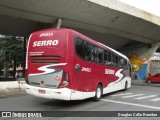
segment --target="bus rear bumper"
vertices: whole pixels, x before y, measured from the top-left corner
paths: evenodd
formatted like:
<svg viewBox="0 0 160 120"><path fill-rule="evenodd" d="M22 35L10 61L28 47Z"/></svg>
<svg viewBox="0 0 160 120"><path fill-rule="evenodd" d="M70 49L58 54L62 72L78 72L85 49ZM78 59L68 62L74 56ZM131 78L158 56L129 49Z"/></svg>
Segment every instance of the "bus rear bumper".
<svg viewBox="0 0 160 120"><path fill-rule="evenodd" d="M66 100L70 100L71 96L70 98L71 94L71 89L65 88L54 89L44 88L39 87L31 86L27 84L26 85L26 93L31 94L31 95L43 98L51 99Z"/></svg>

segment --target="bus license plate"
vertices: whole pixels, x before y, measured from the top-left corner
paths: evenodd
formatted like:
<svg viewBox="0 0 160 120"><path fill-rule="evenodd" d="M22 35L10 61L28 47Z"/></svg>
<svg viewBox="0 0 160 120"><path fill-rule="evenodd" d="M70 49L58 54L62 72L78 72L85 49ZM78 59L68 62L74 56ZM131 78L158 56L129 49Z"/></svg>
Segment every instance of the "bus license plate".
<svg viewBox="0 0 160 120"><path fill-rule="evenodd" d="M46 91L44 90L39 90L38 92L42 94L46 94Z"/></svg>

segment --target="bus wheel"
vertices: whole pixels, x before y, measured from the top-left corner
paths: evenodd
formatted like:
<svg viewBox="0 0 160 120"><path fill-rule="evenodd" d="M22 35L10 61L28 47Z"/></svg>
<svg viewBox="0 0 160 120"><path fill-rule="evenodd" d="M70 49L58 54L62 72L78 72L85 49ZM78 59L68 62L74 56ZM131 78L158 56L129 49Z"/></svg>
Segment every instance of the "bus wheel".
<svg viewBox="0 0 160 120"><path fill-rule="evenodd" d="M147 83L152 83L151 80L148 80Z"/></svg>
<svg viewBox="0 0 160 120"><path fill-rule="evenodd" d="M128 82L126 80L124 90L127 90L128 84Z"/></svg>
<svg viewBox="0 0 160 120"><path fill-rule="evenodd" d="M99 101L102 95L103 90L102 92L102 87L99 83L96 89L95 97L94 98L93 97L94 101Z"/></svg>

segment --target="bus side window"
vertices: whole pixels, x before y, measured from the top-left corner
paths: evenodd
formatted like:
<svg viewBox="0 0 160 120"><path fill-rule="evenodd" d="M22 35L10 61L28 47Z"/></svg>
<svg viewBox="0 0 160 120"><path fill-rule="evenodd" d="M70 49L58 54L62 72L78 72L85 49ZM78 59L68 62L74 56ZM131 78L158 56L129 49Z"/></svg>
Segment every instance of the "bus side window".
<svg viewBox="0 0 160 120"><path fill-rule="evenodd" d="M108 58L108 53L105 49L104 52L104 64L107 65L108 65L108 61L109 63Z"/></svg>
<svg viewBox="0 0 160 120"><path fill-rule="evenodd" d="M108 65L113 65L111 54L111 52L108 52Z"/></svg>
<svg viewBox="0 0 160 120"><path fill-rule="evenodd" d="M91 50L92 56L92 61L98 63L99 63L98 52L98 47L94 45L92 45L92 52Z"/></svg>
<svg viewBox="0 0 160 120"><path fill-rule="evenodd" d="M91 44L87 42L85 42L84 49L84 57L85 61L91 61Z"/></svg>
<svg viewBox="0 0 160 120"><path fill-rule="evenodd" d="M81 39L82 38L76 37L75 38L75 42L76 52L78 56L82 59L86 61L91 61L91 44L87 42L86 41Z"/></svg>
<svg viewBox="0 0 160 120"><path fill-rule="evenodd" d="M119 63L118 63L120 68L123 68L124 66L124 60L121 56L119 59Z"/></svg>
<svg viewBox="0 0 160 120"><path fill-rule="evenodd" d="M126 59L122 58L120 58L119 64L120 68L128 69L128 64Z"/></svg>
<svg viewBox="0 0 160 120"><path fill-rule="evenodd" d="M119 56L117 54L116 56L116 67L119 67L119 63L118 65L119 60Z"/></svg>
<svg viewBox="0 0 160 120"><path fill-rule="evenodd" d="M99 63L103 63L103 49L99 48L98 49L98 55Z"/></svg>
<svg viewBox="0 0 160 120"><path fill-rule="evenodd" d="M117 55L113 54L111 55L111 59L113 66L116 66L116 56Z"/></svg>
<svg viewBox="0 0 160 120"><path fill-rule="evenodd" d="M83 59L84 59L85 55L84 57L84 41L77 37L75 37L75 42L76 52L79 57Z"/></svg>
<svg viewBox="0 0 160 120"><path fill-rule="evenodd" d="M126 59L124 59L124 68L127 69L128 69L128 64Z"/></svg>

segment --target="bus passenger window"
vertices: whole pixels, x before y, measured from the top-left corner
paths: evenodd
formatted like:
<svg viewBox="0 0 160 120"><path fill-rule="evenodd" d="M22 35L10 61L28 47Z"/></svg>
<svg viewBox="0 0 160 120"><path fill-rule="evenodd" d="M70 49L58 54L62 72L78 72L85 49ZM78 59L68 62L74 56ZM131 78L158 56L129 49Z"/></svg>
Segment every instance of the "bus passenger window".
<svg viewBox="0 0 160 120"><path fill-rule="evenodd" d="M98 52L98 47L94 45L92 45L92 53L91 51L92 55L92 61L98 63L99 63Z"/></svg>
<svg viewBox="0 0 160 120"><path fill-rule="evenodd" d="M105 49L104 51L104 64L107 65L108 65L108 53Z"/></svg>
<svg viewBox="0 0 160 120"><path fill-rule="evenodd" d="M75 38L75 42L76 52L79 57L83 59L85 58L84 53L84 41L76 37Z"/></svg>
<svg viewBox="0 0 160 120"><path fill-rule="evenodd" d="M118 64L118 65L121 69L123 66L123 58L119 57Z"/></svg>
<svg viewBox="0 0 160 120"><path fill-rule="evenodd" d="M119 56L116 55L116 66L118 67L119 66L118 61L119 63Z"/></svg>
<svg viewBox="0 0 160 120"><path fill-rule="evenodd" d="M127 66L127 62L124 58L120 58L119 61L119 66L120 68L129 69L127 68L128 64Z"/></svg>
<svg viewBox="0 0 160 120"><path fill-rule="evenodd" d="M127 69L128 69L128 64L126 59L124 59L124 68Z"/></svg>
<svg viewBox="0 0 160 120"><path fill-rule="evenodd" d="M99 63L103 63L103 49L99 48L98 49L98 55Z"/></svg>
<svg viewBox="0 0 160 120"><path fill-rule="evenodd" d="M113 65L113 63L111 58L111 54L112 53L108 52L108 65Z"/></svg>
<svg viewBox="0 0 160 120"><path fill-rule="evenodd" d="M111 57L111 59L113 66L116 66L116 58L115 54L112 54Z"/></svg>
<svg viewBox="0 0 160 120"><path fill-rule="evenodd" d="M125 59L121 57L120 56L118 64L120 68L124 68L124 61Z"/></svg>
<svg viewBox="0 0 160 120"><path fill-rule="evenodd" d="M84 57L85 55L84 59L87 61L91 61L91 44L87 42L85 42L84 49Z"/></svg>

